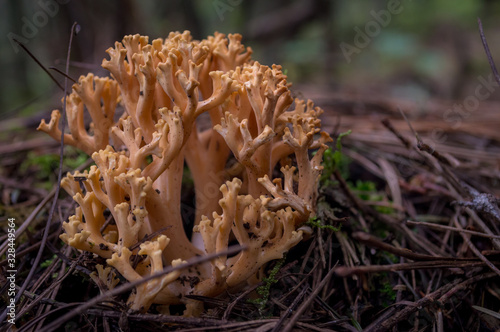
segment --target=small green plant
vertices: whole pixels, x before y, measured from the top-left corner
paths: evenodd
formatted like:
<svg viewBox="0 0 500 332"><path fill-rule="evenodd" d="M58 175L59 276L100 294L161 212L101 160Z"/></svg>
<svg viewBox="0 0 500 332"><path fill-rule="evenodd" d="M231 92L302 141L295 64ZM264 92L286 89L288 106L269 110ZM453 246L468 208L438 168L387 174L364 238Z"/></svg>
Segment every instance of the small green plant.
<svg viewBox="0 0 500 332"><path fill-rule="evenodd" d="M394 290L392 285L391 285L388 281L383 283L381 289L380 288L381 293L385 294L391 301L394 301L396 298L396 293Z"/></svg>
<svg viewBox="0 0 500 332"><path fill-rule="evenodd" d="M40 187L48 190L52 187L56 180L57 176L57 171L59 167L59 161L60 157L59 154L51 154L39 155L31 150L27 155L26 158L20 166L20 171L24 173L25 172L33 173L35 177L39 182ZM64 171L72 170L83 164L88 158L86 154L76 148L70 147L65 148L63 163Z"/></svg>
<svg viewBox="0 0 500 332"><path fill-rule="evenodd" d="M283 265L286 259L286 252L283 257L277 261L275 265L271 270L268 277L263 278L262 282L265 283L258 287L256 291L261 297L254 299L249 299L248 302L254 304L258 307L259 312L262 316L262 311L263 311L268 301L272 285L278 282L278 279L276 279L276 276Z"/></svg>
<svg viewBox="0 0 500 332"><path fill-rule="evenodd" d="M51 177L54 173L58 166L59 162L59 156L55 154L39 155L32 151L30 151L24 161L20 167L21 172L25 172L31 167L36 167L37 171L35 174L38 179L46 179Z"/></svg>
<svg viewBox="0 0 500 332"><path fill-rule="evenodd" d="M356 193L359 198L365 201L372 200L378 201L382 198L381 195L377 194L376 185L374 182L370 181L364 181L358 180L354 183L356 184L348 183L348 184L351 190L352 190Z"/></svg>
<svg viewBox="0 0 500 332"><path fill-rule="evenodd" d="M43 268L46 268L50 266L53 262L56 258L57 260L57 255L54 254L51 258L46 260L39 265Z"/></svg>
<svg viewBox="0 0 500 332"><path fill-rule="evenodd" d="M385 196L377 191L376 184L371 181L364 181L358 180L354 183L356 184L348 183L351 190L361 199L365 201L380 202L386 201ZM375 206L374 209L383 214L390 214L394 212L393 208L389 206Z"/></svg>
<svg viewBox="0 0 500 332"><path fill-rule="evenodd" d="M77 168L85 162L88 158L86 154L81 151L71 147L66 147L67 150L63 161L63 165L68 168L71 169L75 169Z"/></svg>
<svg viewBox="0 0 500 332"><path fill-rule="evenodd" d="M327 229L336 232L340 231L341 229L342 224L339 224L338 228L332 225L326 225L321 222L321 220L316 217L311 217L305 224L313 228Z"/></svg>
<svg viewBox="0 0 500 332"><path fill-rule="evenodd" d="M348 164L349 166L349 160L346 156L342 154L342 146L341 142L342 138L350 134L351 130L347 132L342 133L337 137L335 149L334 151L331 147L326 150L323 157L323 171L320 180L321 185L324 187L330 186L335 184L335 181L332 181L331 178L334 172L338 169L344 179L349 177Z"/></svg>
<svg viewBox="0 0 500 332"><path fill-rule="evenodd" d="M375 292L379 291L382 296L380 296L380 302L382 306L387 307L395 301L397 294L392 283L388 273L384 272L379 274L375 277L376 281L376 285L373 290Z"/></svg>

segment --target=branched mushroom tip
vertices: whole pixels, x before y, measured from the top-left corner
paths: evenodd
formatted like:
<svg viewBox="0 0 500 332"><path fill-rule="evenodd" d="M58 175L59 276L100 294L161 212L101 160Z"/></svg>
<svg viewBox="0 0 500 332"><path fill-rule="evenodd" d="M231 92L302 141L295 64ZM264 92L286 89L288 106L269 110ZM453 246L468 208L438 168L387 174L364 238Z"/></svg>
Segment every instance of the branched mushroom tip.
<svg viewBox="0 0 500 332"><path fill-rule="evenodd" d="M135 281L200 255L223 252L234 239L247 249L232 257L222 256L188 270L178 270L141 284L130 295L128 302L132 310L147 311L152 304L185 304L185 315L201 313L200 303L189 299L186 295L216 296L227 289L258 281L267 262L280 258L304 237L303 223L314 214L322 156L331 137L321 131L319 115L323 112L310 101L293 100L286 77L279 66L268 67L251 60L251 49L243 47L240 34L216 34L198 42L186 31L170 33L168 38L149 41L148 37L138 35L128 36L107 50L109 59L103 60L103 67L110 71L110 77L102 78L89 74L80 78L67 99L66 110L69 130L63 141L88 153L96 163L86 172L66 175L61 184L79 206L63 227L62 240L75 248L107 259L107 267L99 267L93 278L102 290L116 286L115 271L128 281ZM195 231L191 240L184 232L182 198L184 165L189 168L194 183L195 209L189 210ZM60 141L60 111L53 111L50 122L42 121L38 129ZM273 178L278 168L282 175Z"/></svg>

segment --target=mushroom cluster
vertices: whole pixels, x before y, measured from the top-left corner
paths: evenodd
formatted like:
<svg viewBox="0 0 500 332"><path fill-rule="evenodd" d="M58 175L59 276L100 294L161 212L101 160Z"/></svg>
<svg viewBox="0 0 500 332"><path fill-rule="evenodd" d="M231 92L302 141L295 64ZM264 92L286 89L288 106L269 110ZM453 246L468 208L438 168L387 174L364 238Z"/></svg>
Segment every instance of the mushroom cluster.
<svg viewBox="0 0 500 332"><path fill-rule="evenodd" d="M149 43L147 37L138 35L128 36L107 50L110 58L101 65L111 73L111 77L100 78L90 74L80 77L67 99L66 112L70 133L64 134L64 142L85 151L96 162L88 171L69 174L62 180L62 186L78 204L76 211L63 226L62 240L73 247L102 257L128 281L134 281L161 270L168 265L176 266L192 257L225 251L230 243L238 243L248 248L233 257L220 256L215 260L190 269L178 270L138 286L128 300L131 309L145 311L153 304L186 304L186 315L196 315L202 308L198 301L187 299L185 295L216 296L227 289L258 281L267 262L280 258L303 238L302 226L314 213L322 156L331 137L320 129L320 109L311 102L292 98L286 78L280 66L267 67L251 59L251 49L243 47L240 34L216 34L201 41L193 40L189 32L172 33L165 39L156 39ZM191 173L195 191L193 236L186 236L181 201L183 174L188 168ZM61 114L55 110L48 124L43 120L38 128L60 141L59 121ZM92 123L86 127L84 112L90 115Z"/></svg>

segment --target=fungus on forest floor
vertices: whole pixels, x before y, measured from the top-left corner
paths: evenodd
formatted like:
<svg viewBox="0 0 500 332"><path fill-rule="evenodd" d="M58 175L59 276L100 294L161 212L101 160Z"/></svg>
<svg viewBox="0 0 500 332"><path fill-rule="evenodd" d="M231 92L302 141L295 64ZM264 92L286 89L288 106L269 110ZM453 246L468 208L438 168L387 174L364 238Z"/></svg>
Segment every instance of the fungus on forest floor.
<svg viewBox="0 0 500 332"><path fill-rule="evenodd" d="M67 100L66 109L70 132L64 136L65 143L80 148L93 158L95 165L83 173L68 174L61 184L80 206L63 226L65 231L60 237L71 246L101 256L127 280L133 281L161 270L166 265L177 265L193 256L224 251L233 238L248 249L232 257L220 257L195 269L179 270L145 283L129 297L131 309L146 311L151 304L186 304L186 314L197 314L202 309L196 301L188 299L184 295L216 296L226 289L259 280L266 262L279 258L302 239L303 230L299 229L314 213L322 156L331 137L320 129L319 115L323 112L310 101L293 100L286 78L279 66L268 67L251 60L251 49L243 47L239 34L227 35L218 33L201 41L194 41L189 32L170 34L167 39L156 39L149 43L147 36L127 36L107 51L111 59L103 61L103 67L110 71L112 78L99 78L91 74L81 77ZM190 240L184 231L181 211L182 176L185 162L192 173L195 191L194 235ZM39 129L60 140L59 111L53 111L50 122L40 124ZM212 123L208 129L202 129L197 118L205 112ZM117 122L113 121L118 105L122 105L125 110ZM89 129L84 126L84 111L93 119ZM227 167L232 155L240 167ZM277 166L281 171L282 177L272 177ZM157 233L161 234L144 242L146 236ZM107 215L112 216L112 222L106 223Z"/></svg>

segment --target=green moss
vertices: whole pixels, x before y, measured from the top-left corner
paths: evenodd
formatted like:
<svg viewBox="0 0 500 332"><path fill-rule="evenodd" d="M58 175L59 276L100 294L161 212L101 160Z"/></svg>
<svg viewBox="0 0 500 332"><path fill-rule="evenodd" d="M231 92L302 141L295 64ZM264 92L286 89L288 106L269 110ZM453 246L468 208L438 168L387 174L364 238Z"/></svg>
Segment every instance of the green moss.
<svg viewBox="0 0 500 332"><path fill-rule="evenodd" d="M55 153L51 154L39 155L32 151L30 151L20 166L20 173L33 173L38 182L38 186L48 190L52 188L57 178L57 172L59 168L60 155ZM84 163L89 157L83 152L73 147L65 147L63 163L63 173L75 169Z"/></svg>
<svg viewBox="0 0 500 332"><path fill-rule="evenodd" d="M51 258L46 260L39 265L43 268L46 268L50 266L53 262L56 258L57 260L57 255L54 254Z"/></svg>
<svg viewBox="0 0 500 332"><path fill-rule="evenodd" d="M389 278L387 273L383 273L381 276L380 285L381 286L377 287L379 292L384 295L382 297L381 295L382 305L385 307L389 306L389 305L395 301L397 293L396 292L393 288L393 286Z"/></svg>
<svg viewBox="0 0 500 332"><path fill-rule="evenodd" d="M348 182L349 188L361 199L365 201L380 202L388 201L391 205L393 203L387 200L386 196L378 192L375 183L371 181L364 181L358 180L354 183ZM375 210L383 214L391 214L395 212L394 208L387 206L374 206Z"/></svg>
<svg viewBox="0 0 500 332"><path fill-rule="evenodd" d="M337 232L341 230L341 225L340 223L338 227L336 227L332 225L326 225L321 222L321 220L316 217L313 217L309 219L305 224L313 228L327 229L332 231Z"/></svg>
<svg viewBox="0 0 500 332"><path fill-rule="evenodd" d="M259 286L256 291L261 297L254 299L249 299L248 302L256 305L261 315L268 301L272 285L278 282L276 276L283 265L286 259L286 254L284 254L282 258L276 262L275 266L271 270L268 277L262 278L263 285Z"/></svg>
<svg viewBox="0 0 500 332"><path fill-rule="evenodd" d="M326 187L331 186L337 183L331 179L334 172L338 169L344 179L349 177L349 172L348 168L350 161L346 156L342 154L342 146L341 141L343 137L348 135L351 133L351 129L348 132L342 133L337 137L335 149L334 151L331 147L326 150L323 156L323 170L322 174L320 178L320 183L322 187Z"/></svg>

